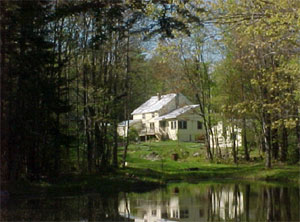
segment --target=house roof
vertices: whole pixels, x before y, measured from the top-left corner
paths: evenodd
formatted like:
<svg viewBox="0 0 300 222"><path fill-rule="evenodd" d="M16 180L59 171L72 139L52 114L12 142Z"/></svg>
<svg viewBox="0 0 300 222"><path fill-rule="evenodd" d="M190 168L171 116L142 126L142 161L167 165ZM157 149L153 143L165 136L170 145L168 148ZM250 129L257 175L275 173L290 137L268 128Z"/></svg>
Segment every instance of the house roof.
<svg viewBox="0 0 300 222"><path fill-rule="evenodd" d="M141 122L141 120L140 119L137 119L133 120L129 120L129 126L134 125L136 123ZM127 126L128 124L128 120L126 120L121 122L117 125L120 126Z"/></svg>
<svg viewBox="0 0 300 222"><path fill-rule="evenodd" d="M149 113L154 112L159 110L164 106L169 103L172 99L176 97L176 94L174 93L170 93L172 94L161 95L161 97L159 100L158 96L153 96L139 107L136 109L131 113L132 115L136 114Z"/></svg>
<svg viewBox="0 0 300 222"><path fill-rule="evenodd" d="M167 114L156 118L155 120L159 120L157 121L168 119L172 119L177 117L183 114L192 109L199 107L199 105L187 105L183 107L182 107L171 112Z"/></svg>

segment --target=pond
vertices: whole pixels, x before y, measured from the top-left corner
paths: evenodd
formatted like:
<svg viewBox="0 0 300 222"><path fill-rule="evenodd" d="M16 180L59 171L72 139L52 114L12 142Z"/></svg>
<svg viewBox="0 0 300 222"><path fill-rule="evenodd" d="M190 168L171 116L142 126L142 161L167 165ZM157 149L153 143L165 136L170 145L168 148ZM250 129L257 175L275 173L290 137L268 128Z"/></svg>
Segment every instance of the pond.
<svg viewBox="0 0 300 222"><path fill-rule="evenodd" d="M300 221L299 188L295 187L290 187L270 185L264 185L252 183L220 183L203 182L196 184L189 184L185 183L171 184L165 188L143 193L123 193L109 194L97 193L73 196L55 197L50 198L42 197L11 198L1 206L1 220L10 221L125 221L148 222L171 221Z"/></svg>

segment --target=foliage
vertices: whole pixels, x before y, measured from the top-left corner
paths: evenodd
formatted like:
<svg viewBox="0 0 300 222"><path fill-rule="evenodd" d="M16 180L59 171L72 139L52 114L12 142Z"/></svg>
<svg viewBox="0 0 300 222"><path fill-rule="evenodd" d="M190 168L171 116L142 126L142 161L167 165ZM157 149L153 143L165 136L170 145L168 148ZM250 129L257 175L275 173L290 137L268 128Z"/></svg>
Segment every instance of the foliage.
<svg viewBox="0 0 300 222"><path fill-rule="evenodd" d="M131 111L155 93L181 92L200 105L199 114L203 117L206 134L206 155L210 160L223 158L222 151L216 144L210 144L209 135L214 134L212 127L220 121L233 128L242 128L244 155L247 161L251 159L249 155L253 149L265 160L266 167L271 168L272 162L298 162L300 151L300 127L299 108L300 102L299 65L299 1L285 0L215 1L101 1L87 0L71 1L61 0L39 1L14 1L3 0L0 5L1 17L1 177L11 181L24 176L32 180L55 177L74 168L80 171L93 173L117 168L119 160L117 127L119 122L129 119ZM231 152L237 164L240 150L236 145ZM145 53L144 39L150 40L152 52ZM212 51L222 52L214 58ZM127 148L122 156L125 162ZM132 137L136 137L136 132L132 131Z"/></svg>

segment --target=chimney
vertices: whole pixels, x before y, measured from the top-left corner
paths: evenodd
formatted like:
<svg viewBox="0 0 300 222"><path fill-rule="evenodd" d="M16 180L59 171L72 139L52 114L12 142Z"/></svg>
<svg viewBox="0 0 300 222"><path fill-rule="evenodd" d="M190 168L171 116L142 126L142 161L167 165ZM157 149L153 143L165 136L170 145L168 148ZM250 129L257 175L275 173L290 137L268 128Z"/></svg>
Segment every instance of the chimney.
<svg viewBox="0 0 300 222"><path fill-rule="evenodd" d="M158 100L162 99L161 98L161 97L160 93L157 93Z"/></svg>

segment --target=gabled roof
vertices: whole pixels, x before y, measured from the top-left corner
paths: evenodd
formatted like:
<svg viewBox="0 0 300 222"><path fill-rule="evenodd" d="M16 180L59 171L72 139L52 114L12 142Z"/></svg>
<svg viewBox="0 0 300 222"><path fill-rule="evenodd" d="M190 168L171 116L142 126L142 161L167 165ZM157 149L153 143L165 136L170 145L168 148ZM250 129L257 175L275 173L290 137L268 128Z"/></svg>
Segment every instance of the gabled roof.
<svg viewBox="0 0 300 222"><path fill-rule="evenodd" d="M156 118L155 120L159 120L160 122L160 120L171 119L175 118L187 112L192 109L199 107L199 105L187 105L183 107L182 107L171 112L167 114Z"/></svg>
<svg viewBox="0 0 300 222"><path fill-rule="evenodd" d="M155 112L159 110L164 106L169 103L172 99L176 97L176 95L175 93L170 93L172 94L162 95L160 99L159 100L158 96L153 96L139 107L132 112L131 114L138 114Z"/></svg>

